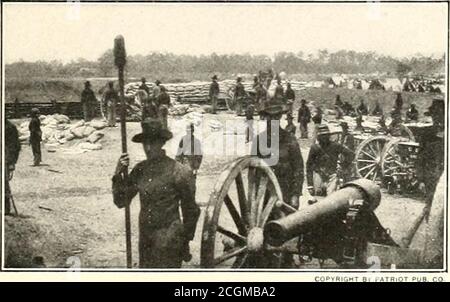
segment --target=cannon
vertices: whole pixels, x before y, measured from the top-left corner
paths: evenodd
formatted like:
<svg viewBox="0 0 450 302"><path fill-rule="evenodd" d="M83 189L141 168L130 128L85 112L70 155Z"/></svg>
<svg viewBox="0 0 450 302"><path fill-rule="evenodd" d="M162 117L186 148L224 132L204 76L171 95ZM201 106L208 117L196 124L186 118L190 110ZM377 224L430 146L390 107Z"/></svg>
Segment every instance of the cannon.
<svg viewBox="0 0 450 302"><path fill-rule="evenodd" d="M256 157L246 156L235 160L222 172L211 195L205 213L201 245L200 266L206 268L274 268L285 267L291 254L298 254L304 259L305 257L316 258L320 260L332 259L339 265L345 267L364 267L367 245L371 243L393 247L397 246L390 236L389 231L383 228L373 212L380 202L381 194L378 185L367 179L360 179L346 184L339 190L313 204L303 205L297 210L291 207L283 201L281 190L275 175L265 161Z"/></svg>

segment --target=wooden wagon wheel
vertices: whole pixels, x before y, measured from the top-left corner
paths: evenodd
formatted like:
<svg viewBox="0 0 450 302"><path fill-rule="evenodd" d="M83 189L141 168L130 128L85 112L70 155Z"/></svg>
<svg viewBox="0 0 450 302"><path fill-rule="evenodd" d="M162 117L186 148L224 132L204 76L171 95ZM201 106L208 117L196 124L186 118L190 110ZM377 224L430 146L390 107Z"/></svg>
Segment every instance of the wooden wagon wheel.
<svg viewBox="0 0 450 302"><path fill-rule="evenodd" d="M263 227L270 218L282 214L278 207L283 203L281 190L275 175L271 169L263 160L256 157L245 156L235 161L222 172L211 195L205 214L202 236L200 262L201 267L208 268L225 268L274 267L275 261L268 263L268 260L276 258L281 259L280 253L272 253L265 249L263 234ZM281 265L279 260L275 267Z"/></svg>
<svg viewBox="0 0 450 302"><path fill-rule="evenodd" d="M383 149L388 137L384 136L377 136L366 139L362 142L357 148L355 152L355 157L356 175L360 178L366 178L374 181L381 180L382 176L381 169L381 160Z"/></svg>

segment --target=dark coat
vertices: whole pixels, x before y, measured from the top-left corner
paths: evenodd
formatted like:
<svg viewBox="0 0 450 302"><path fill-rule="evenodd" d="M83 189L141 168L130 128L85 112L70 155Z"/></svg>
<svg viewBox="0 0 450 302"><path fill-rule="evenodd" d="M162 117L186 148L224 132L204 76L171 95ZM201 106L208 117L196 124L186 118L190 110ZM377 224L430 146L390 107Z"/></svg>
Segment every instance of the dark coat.
<svg viewBox="0 0 450 302"><path fill-rule="evenodd" d="M331 141L327 146L322 146L318 144L312 145L310 150L307 161L307 180L308 186L313 186L313 172L318 173L322 178L327 179L331 175L336 173L337 167L337 162L341 153L344 157L346 162L350 162L353 158L354 154L351 150L344 146L335 142Z"/></svg>
<svg viewBox="0 0 450 302"><path fill-rule="evenodd" d="M301 123L309 123L311 120L311 113L309 107L305 105L306 106L300 106L299 110L298 111L298 122Z"/></svg>
<svg viewBox="0 0 450 302"><path fill-rule="evenodd" d="M269 165L270 165L278 180L282 191L284 201L290 203L291 196L301 196L304 179L304 164L299 145L296 139L293 135L281 128L279 128L279 143L278 148L274 148L274 152L279 150L277 163L275 165L271 165L271 161L267 161ZM268 137L268 141L267 145L270 146L271 139L266 130L257 136L256 140L253 141L252 148L252 154L256 154L259 158L267 158L270 156L263 153L259 144L263 144L262 136ZM267 148L267 146L262 146L263 150Z"/></svg>
<svg viewBox="0 0 450 302"><path fill-rule="evenodd" d="M21 148L21 145L19 139L19 134L17 129L15 125L8 120L6 118L5 123L5 160L8 166L13 165L15 165L18 159Z"/></svg>
<svg viewBox="0 0 450 302"><path fill-rule="evenodd" d="M215 81L213 81L210 85L209 92L209 96L210 98L215 97L217 97L219 95L220 91L219 84Z"/></svg>
<svg viewBox="0 0 450 302"><path fill-rule="evenodd" d="M89 104L96 103L97 101L97 100L94 93L92 89L88 88L86 88L82 91L81 98L81 103L84 104Z"/></svg>
<svg viewBox="0 0 450 302"><path fill-rule="evenodd" d="M42 132L40 127L41 123L38 117L32 117L32 118L29 124L30 138L30 143L39 142L42 140Z"/></svg>
<svg viewBox="0 0 450 302"><path fill-rule="evenodd" d="M193 239L200 211L195 202L195 179L189 168L168 157L163 153L160 158L151 161L147 160L138 163L132 170L126 184L122 175L115 175L112 180L113 195L114 203L120 208L130 203L134 196L139 193L141 205L139 217L139 250L140 268L164 267L181 267L184 248L187 242ZM182 214L180 218L180 207Z"/></svg>

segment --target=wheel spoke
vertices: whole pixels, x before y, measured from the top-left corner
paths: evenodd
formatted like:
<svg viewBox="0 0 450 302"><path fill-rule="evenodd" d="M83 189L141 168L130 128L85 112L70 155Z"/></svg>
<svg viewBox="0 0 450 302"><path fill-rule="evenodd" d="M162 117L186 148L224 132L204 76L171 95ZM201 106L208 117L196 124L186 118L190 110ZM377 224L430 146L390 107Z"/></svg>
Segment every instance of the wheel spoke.
<svg viewBox="0 0 450 302"><path fill-rule="evenodd" d="M376 161L374 160L369 160L359 159L356 161L361 162L376 163Z"/></svg>
<svg viewBox="0 0 450 302"><path fill-rule="evenodd" d="M264 175L260 180L258 188L256 197L252 206L252 216L253 214L252 220L255 221L255 225L258 226L259 224L264 203L264 199L267 189L268 178Z"/></svg>
<svg viewBox="0 0 450 302"><path fill-rule="evenodd" d="M261 215L261 218L258 225L259 227L263 227L266 223L272 211L273 207L278 200L278 196L274 195L272 196L271 196L264 209Z"/></svg>
<svg viewBox="0 0 450 302"><path fill-rule="evenodd" d="M364 170L372 167L376 165L375 163L368 165L363 167L357 170L360 172Z"/></svg>
<svg viewBox="0 0 450 302"><path fill-rule="evenodd" d="M246 242L246 238L243 236L239 234L233 233L235 232L230 231L219 225L217 227L217 232L218 232L236 241L241 243L245 243Z"/></svg>
<svg viewBox="0 0 450 302"><path fill-rule="evenodd" d="M229 196L230 195L226 195L224 199L225 205L226 205L235 224L238 230L239 234L246 236L247 234L247 229L237 210Z"/></svg>
<svg viewBox="0 0 450 302"><path fill-rule="evenodd" d="M242 268L246 262L247 258L248 258L248 254L245 254L238 256L236 260L233 264L232 268Z"/></svg>
<svg viewBox="0 0 450 302"><path fill-rule="evenodd" d="M249 167L248 172L248 190L247 194L248 204L249 204L251 208L249 209L253 210L252 208L254 203L255 195L255 179L256 181L255 172L255 168L251 167ZM254 227L256 222L257 221L253 219L252 214L253 216L253 211L251 211L250 214L250 228Z"/></svg>
<svg viewBox="0 0 450 302"><path fill-rule="evenodd" d="M249 209L248 202L246 196L245 190L241 173L239 173L235 179L236 187L238 195L239 202L241 215L245 225L248 225L250 220Z"/></svg>
<svg viewBox="0 0 450 302"><path fill-rule="evenodd" d="M214 260L214 264L217 265L229 259L239 255L246 252L247 251L247 247L245 246L243 247L236 247L230 250L219 257L215 258Z"/></svg>
<svg viewBox="0 0 450 302"><path fill-rule="evenodd" d="M365 178L369 178L367 177L371 175L370 174L378 167L374 166L364 177Z"/></svg>
<svg viewBox="0 0 450 302"><path fill-rule="evenodd" d="M372 180L375 181L378 173L377 173L376 169L375 172L373 176Z"/></svg>
<svg viewBox="0 0 450 302"><path fill-rule="evenodd" d="M373 156L376 158L378 153L376 152L370 143L367 145L372 152Z"/></svg>
<svg viewBox="0 0 450 302"><path fill-rule="evenodd" d="M374 160L376 160L376 158L368 153L362 150L361 149L361 153L362 153L371 158Z"/></svg>

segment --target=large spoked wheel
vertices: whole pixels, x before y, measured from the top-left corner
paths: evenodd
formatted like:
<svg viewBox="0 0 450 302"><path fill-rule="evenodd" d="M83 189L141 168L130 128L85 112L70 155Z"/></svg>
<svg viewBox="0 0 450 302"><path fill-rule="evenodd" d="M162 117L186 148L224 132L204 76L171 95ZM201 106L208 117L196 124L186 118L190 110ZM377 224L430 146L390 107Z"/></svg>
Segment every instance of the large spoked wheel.
<svg viewBox="0 0 450 302"><path fill-rule="evenodd" d="M383 149L385 144L388 139L384 136L377 136L375 137L369 138L362 142L357 148L355 154L356 175L360 178L364 178L369 179L373 181L382 181L381 161Z"/></svg>
<svg viewBox="0 0 450 302"><path fill-rule="evenodd" d="M283 215L279 207L283 203L281 190L275 175L271 169L263 160L256 157L247 156L239 159L234 162L221 174L211 195L205 215L201 245L200 266L206 268L239 268L280 267L281 252L269 252L265 247L263 233L263 229L268 220Z"/></svg>

